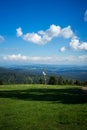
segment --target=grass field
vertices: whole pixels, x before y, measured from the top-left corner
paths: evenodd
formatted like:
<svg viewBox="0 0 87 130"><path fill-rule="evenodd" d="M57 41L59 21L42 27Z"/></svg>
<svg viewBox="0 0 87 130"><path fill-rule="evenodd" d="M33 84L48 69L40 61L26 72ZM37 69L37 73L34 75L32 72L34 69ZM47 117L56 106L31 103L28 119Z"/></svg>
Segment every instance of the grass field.
<svg viewBox="0 0 87 130"><path fill-rule="evenodd" d="M81 91L80 86L63 86L53 85L55 86L47 85L1 85L0 88L0 130L87 130L87 96Z"/></svg>

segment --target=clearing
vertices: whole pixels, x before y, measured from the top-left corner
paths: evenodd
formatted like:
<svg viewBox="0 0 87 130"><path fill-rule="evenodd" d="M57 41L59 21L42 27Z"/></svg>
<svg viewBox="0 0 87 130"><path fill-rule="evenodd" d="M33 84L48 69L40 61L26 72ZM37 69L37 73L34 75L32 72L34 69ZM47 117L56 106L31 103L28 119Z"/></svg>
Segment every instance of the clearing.
<svg viewBox="0 0 87 130"><path fill-rule="evenodd" d="M47 130L87 130L87 95L82 91L80 86L71 86L67 85L63 86L59 85L0 85L0 130Z"/></svg>

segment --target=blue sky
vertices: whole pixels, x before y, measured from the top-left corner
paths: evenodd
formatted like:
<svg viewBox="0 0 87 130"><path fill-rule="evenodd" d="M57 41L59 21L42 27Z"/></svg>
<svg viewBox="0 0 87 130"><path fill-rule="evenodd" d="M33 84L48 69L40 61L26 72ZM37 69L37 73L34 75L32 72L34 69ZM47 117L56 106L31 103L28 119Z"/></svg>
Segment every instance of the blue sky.
<svg viewBox="0 0 87 130"><path fill-rule="evenodd" d="M12 0L0 0L0 65L11 64L27 64L31 63L62 64L71 64L86 65L87 61L87 0Z"/></svg>

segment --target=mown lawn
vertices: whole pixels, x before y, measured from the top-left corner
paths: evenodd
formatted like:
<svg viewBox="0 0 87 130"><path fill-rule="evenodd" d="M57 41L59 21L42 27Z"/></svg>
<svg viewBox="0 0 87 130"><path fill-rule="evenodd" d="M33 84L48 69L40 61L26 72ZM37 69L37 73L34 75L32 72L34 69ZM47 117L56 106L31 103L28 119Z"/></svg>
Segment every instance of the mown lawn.
<svg viewBox="0 0 87 130"><path fill-rule="evenodd" d="M80 86L69 86L47 85L0 85L0 130L87 130L87 96L81 91Z"/></svg>

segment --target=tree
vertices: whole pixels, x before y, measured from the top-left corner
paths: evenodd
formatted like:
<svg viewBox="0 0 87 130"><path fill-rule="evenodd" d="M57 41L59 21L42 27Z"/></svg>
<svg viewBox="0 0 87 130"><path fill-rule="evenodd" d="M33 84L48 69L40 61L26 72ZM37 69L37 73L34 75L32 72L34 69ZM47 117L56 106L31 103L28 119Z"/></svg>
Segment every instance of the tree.
<svg viewBox="0 0 87 130"><path fill-rule="evenodd" d="M65 85L68 85L69 84L69 80L67 78L65 81Z"/></svg>
<svg viewBox="0 0 87 130"><path fill-rule="evenodd" d="M59 76L58 79L58 83L59 85L63 85L64 84L64 80L62 76Z"/></svg>
<svg viewBox="0 0 87 130"><path fill-rule="evenodd" d="M70 82L67 84L73 85L74 83L72 79L68 81Z"/></svg>
<svg viewBox="0 0 87 130"><path fill-rule="evenodd" d="M82 83L78 80L76 80L74 84L79 85Z"/></svg>
<svg viewBox="0 0 87 130"><path fill-rule="evenodd" d="M86 81L82 83L84 86L87 86L87 81Z"/></svg>
<svg viewBox="0 0 87 130"><path fill-rule="evenodd" d="M53 76L52 75L49 79L48 84L55 85L56 83L56 78Z"/></svg>
<svg viewBox="0 0 87 130"><path fill-rule="evenodd" d="M43 84L43 79L41 77L39 80L40 84Z"/></svg>

